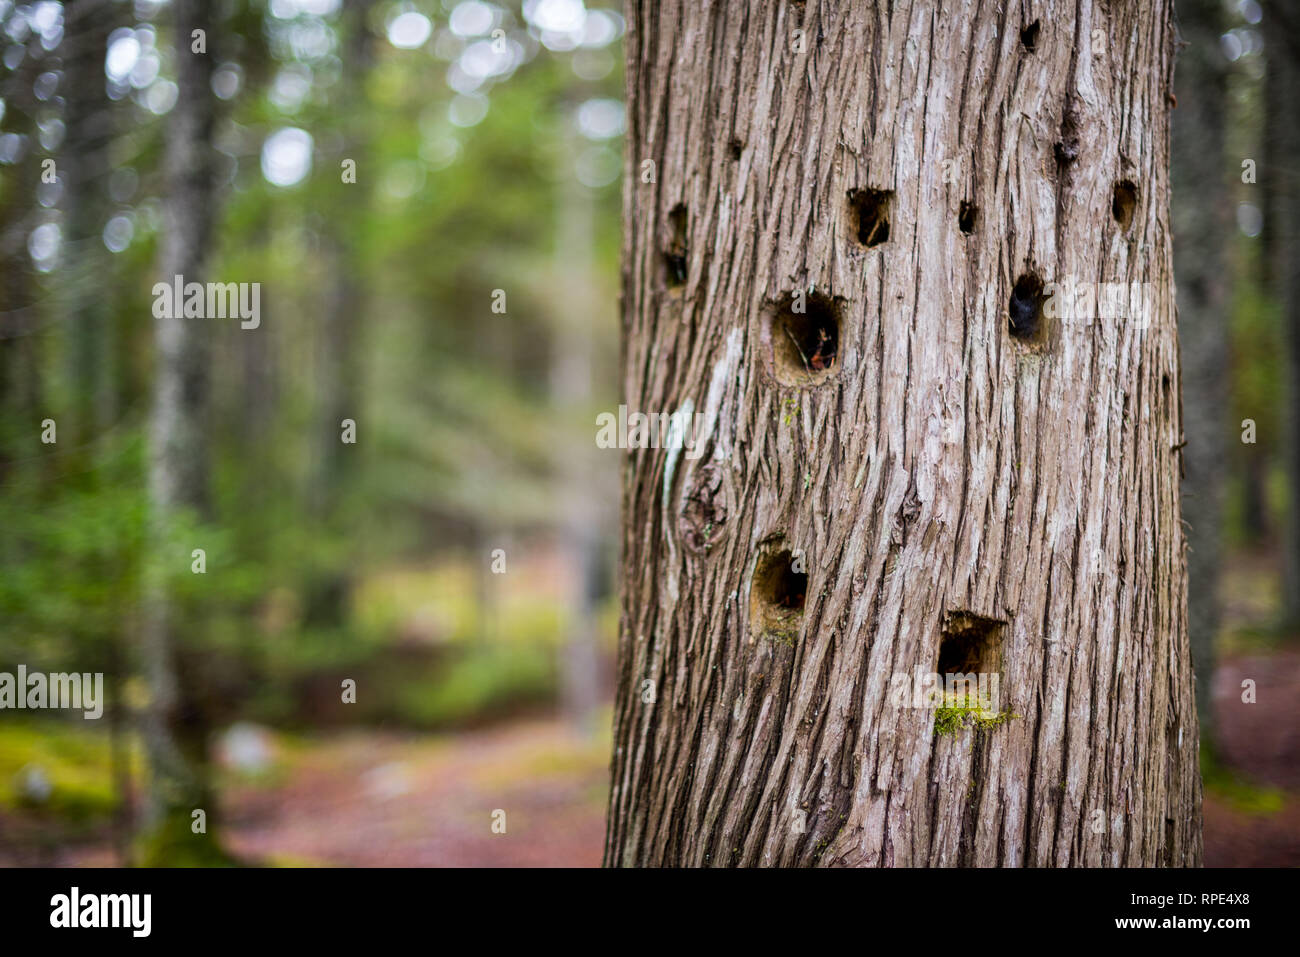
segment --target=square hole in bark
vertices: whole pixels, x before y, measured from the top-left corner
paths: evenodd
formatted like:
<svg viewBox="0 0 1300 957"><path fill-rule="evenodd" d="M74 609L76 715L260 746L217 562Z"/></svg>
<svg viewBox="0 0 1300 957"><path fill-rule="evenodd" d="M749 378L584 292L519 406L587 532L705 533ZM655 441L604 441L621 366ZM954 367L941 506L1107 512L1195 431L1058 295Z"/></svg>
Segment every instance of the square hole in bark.
<svg viewBox="0 0 1300 957"><path fill-rule="evenodd" d="M1044 288L1042 280L1036 275L1027 272L1017 279L1008 302L1008 326L1011 336L1019 342L1032 347L1044 347L1048 341L1048 323L1044 313Z"/></svg>
<svg viewBox="0 0 1300 957"><path fill-rule="evenodd" d="M853 223L858 241L869 248L888 241L890 234L889 208L893 195L892 191L888 191L867 188L850 190L848 196L853 217Z"/></svg>
<svg viewBox="0 0 1300 957"><path fill-rule="evenodd" d="M1002 648L1006 622L965 611L956 610L945 613L936 671L941 677L951 674L974 675L1000 673L1002 666Z"/></svg>
<svg viewBox="0 0 1300 957"><path fill-rule="evenodd" d="M839 368L840 328L839 310L834 300L824 295L800 292L785 297L769 309L763 338L770 351L773 374L781 384L795 386L805 386L817 384L831 377Z"/></svg>
<svg viewBox="0 0 1300 957"><path fill-rule="evenodd" d="M1138 195L1136 186L1130 180L1124 180L1115 184L1113 192L1112 205L1112 215L1122 230L1127 232L1131 226L1137 204Z"/></svg>
<svg viewBox="0 0 1300 957"><path fill-rule="evenodd" d="M978 212L978 207L970 201L962 201L959 207L958 224L961 232L968 235L973 233L975 228Z"/></svg>

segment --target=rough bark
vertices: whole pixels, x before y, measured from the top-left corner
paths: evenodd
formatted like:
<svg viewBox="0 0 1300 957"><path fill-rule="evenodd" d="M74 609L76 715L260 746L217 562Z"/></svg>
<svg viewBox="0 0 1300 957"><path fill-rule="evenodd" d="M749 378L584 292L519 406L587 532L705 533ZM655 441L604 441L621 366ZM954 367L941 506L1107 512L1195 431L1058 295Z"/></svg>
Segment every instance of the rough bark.
<svg viewBox="0 0 1300 957"><path fill-rule="evenodd" d="M1218 45L1223 29L1222 4L1215 0L1179 0L1176 6L1180 40L1175 76L1178 109L1171 115L1172 143L1171 171L1174 263L1177 280L1178 327L1182 361L1184 453L1181 492L1188 547L1188 628L1196 678L1196 700L1203 737L1209 734L1215 637L1220 624L1219 575L1222 557L1226 466L1229 436L1237 435L1225 413L1229 405L1228 271L1225 250L1233 229L1227 186L1230 169L1225 152L1226 64Z"/></svg>
<svg viewBox="0 0 1300 957"><path fill-rule="evenodd" d="M1174 37L1169 6L1008 4L703 3L628 3L628 141L624 213L624 396L630 410L702 412L709 436L699 459L661 448L630 450L624 474L620 655L605 863L612 865L1192 865L1201 859L1197 731L1188 646L1177 449L1182 437L1168 214L1169 109ZM938 670L941 634L976 625L991 637L983 662L1000 673L1003 725L936 736L934 710L890 703L891 675ZM1155 299L1150 321L1047 322L1029 339L1018 279L1151 282ZM838 320L838 351L826 371L793 368L773 319L798 290ZM754 589L756 564L783 548L804 557L807 599L786 595L771 608ZM1136 206L1116 201L1116 183L1135 186ZM883 204L888 230L870 217Z"/></svg>
<svg viewBox="0 0 1300 957"><path fill-rule="evenodd" d="M176 550L168 535L172 522L181 511L206 518L209 507L208 432L210 326L205 319L155 318L156 367L150 430L149 486L153 523L156 570L150 577L142 631L142 656L150 687L150 703L144 723L144 739L151 773L146 823L151 844L146 861L168 862L191 836L190 815L196 807L206 810L210 831L216 816L206 772L206 725L182 668L178 647L181 636L192 637L198 623L186 620L168 592L166 578L189 563L189 552ZM211 145L216 109L210 82L215 56L215 22L209 20L204 0L175 0L172 5L178 96L166 129L164 224L159 263L160 280L169 282L178 274L187 282L205 282L204 267L210 250L215 203L215 151ZM191 53L191 31L202 28L207 32L207 53Z"/></svg>

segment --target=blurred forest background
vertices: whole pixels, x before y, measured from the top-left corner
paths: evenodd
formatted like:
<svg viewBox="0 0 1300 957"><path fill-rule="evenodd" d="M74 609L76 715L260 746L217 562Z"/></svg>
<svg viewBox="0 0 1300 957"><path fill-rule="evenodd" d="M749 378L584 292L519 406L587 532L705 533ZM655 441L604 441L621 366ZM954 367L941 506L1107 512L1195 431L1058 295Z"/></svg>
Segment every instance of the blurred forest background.
<svg viewBox="0 0 1300 957"><path fill-rule="evenodd" d="M621 12L576 0L77 0L0 4L0 670L105 672L109 702L99 722L75 712L0 712L0 864L597 865L603 836L616 604L612 576L621 453L595 448L595 414L618 406L620 194L625 172ZM1185 511L1193 547L1192 618L1204 708L1207 864L1300 863L1300 671L1294 562L1294 330L1298 313L1297 25L1268 5L1217 1L1178 5L1186 46L1178 70L1173 206L1188 439ZM152 290L183 262L187 281L260 283L260 323L191 318L203 341L174 351L160 335ZM198 355L207 388L173 390ZM185 157L211 158L211 177L192 177ZM192 808L206 810L206 837L192 835ZM1240 703L1242 679L1258 683L1257 704Z"/></svg>

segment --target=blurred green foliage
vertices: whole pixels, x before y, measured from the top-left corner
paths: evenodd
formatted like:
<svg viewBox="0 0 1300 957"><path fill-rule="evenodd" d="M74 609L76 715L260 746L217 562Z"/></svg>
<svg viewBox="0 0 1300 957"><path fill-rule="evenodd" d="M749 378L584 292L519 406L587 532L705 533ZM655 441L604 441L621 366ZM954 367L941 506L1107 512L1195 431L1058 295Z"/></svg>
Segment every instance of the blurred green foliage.
<svg viewBox="0 0 1300 957"><path fill-rule="evenodd" d="M222 180L211 256L203 282L261 282L261 327L251 330L213 319L207 431L211 511L177 516L156 540L148 489L150 414L156 357L151 303L164 221L161 158L173 57L166 5L111 4L112 44L133 42L138 69L115 79L110 56L101 118L108 145L88 184L61 182L61 194L36 191L42 159L62 156L54 124L64 101L35 93L42 70L60 71L57 43L45 50L32 8L0 4L9 38L23 37L27 58L0 69L0 140L0 317L0 599L0 669L105 671L124 741L149 698L139 640L144 585L160 575L175 605L179 662L199 685L184 691L215 729L242 718L311 730L351 723L434 728L555 704L564 607L546 576L555 534L556 443L590 432L590 418L558 418L552 396L557 329L572 318L569 292L581 289L596 360L593 401L611 404L616 382L616 287L620 200L618 175L622 127L595 131L579 121L580 107L620 100L619 14L588 11L584 29L548 33L513 3L370 3L361 36L349 3L235 0L210 37L224 96L214 137ZM104 722L15 722L0 719L0 808L14 808L13 774L38 765L55 783L49 806L76 818L103 817L111 807ZM347 474L324 475L319 435L335 375L325 361L333 328L324 321L346 277L357 291L356 345L342 357L359 403ZM88 385L69 374L72 319L89 301L103 311L109 349L100 358L110 390L93 403L105 422L77 421ZM311 135L310 169L297 183L276 186L263 171L274 134L295 127ZM97 217L106 238L64 236L56 256L38 257L31 230L45 222L65 230L68 191ZM591 236L591 258L579 263L558 246L556 219L580 215ZM392 23L402 12L427 14L431 35L419 48L400 49ZM489 549L512 542L509 588L485 578ZM313 588L338 589L340 613L314 621ZM358 681L357 705L339 707L342 679ZM127 243L107 239L113 218L129 222ZM44 419L57 421L57 444L38 440ZM490 310L495 289L508 293L506 314ZM191 572L193 549L205 551L204 574ZM357 160L354 184L341 175L347 159ZM177 849L160 845L144 853L165 858ZM498 27L506 45L488 48Z"/></svg>

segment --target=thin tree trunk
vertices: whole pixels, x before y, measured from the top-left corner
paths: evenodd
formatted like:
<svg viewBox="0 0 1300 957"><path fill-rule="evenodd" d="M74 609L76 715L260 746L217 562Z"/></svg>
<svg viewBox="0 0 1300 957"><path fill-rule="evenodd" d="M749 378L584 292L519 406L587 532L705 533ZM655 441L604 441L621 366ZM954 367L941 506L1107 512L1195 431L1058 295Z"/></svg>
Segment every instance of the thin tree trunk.
<svg viewBox="0 0 1300 957"><path fill-rule="evenodd" d="M372 38L367 22L370 0L349 0L346 13L347 45L343 53L340 85L345 98L340 108L345 132L343 156L355 162L356 182L340 182L337 204L330 228L323 234L323 247L332 264L333 280L327 295L318 345L317 463L310 502L312 516L322 534L344 535L343 498L355 471L356 447L341 442L343 419L361 420L361 341L364 300L360 246L367 199L379 170L368 162L370 117L365 98L365 85L372 63ZM335 628L344 621L351 588L351 574L332 557L321 567L312 567L306 587L306 621L310 624Z"/></svg>
<svg viewBox="0 0 1300 957"><path fill-rule="evenodd" d="M705 442L694 450L631 449L624 475L619 682L605 860L608 865L1194 865L1201 859L1198 735L1188 645L1177 449L1182 433L1168 212L1169 112L1174 36L1168 4L1064 7L1036 20L1028 5L707 4L634 0L628 4L628 140L624 212L624 395L630 411L700 413ZM1038 282L1149 282L1149 320L1052 318ZM948 711L937 734L937 711L894 693L919 671L999 676L998 723Z"/></svg>
<svg viewBox="0 0 1300 957"><path fill-rule="evenodd" d="M1282 455L1288 500L1282 538L1284 619L1292 625L1300 622L1300 262L1300 127L1300 94L1300 16L1292 5L1271 0L1265 4L1262 30L1266 45L1266 159L1260 177L1265 189L1269 281L1281 307L1284 338L1283 372L1284 396Z"/></svg>
<svg viewBox="0 0 1300 957"><path fill-rule="evenodd" d="M28 55L0 88L0 98L6 102L5 130L28 138L29 149L20 162L6 173L6 188L0 194L0 407L6 410L5 421L0 426L0 484L12 484L29 469L48 468L47 447L41 444L39 425L48 413L44 407L43 352L41 337L37 335L44 313L27 244L31 231L39 222L32 209L32 198L39 189L42 159L35 149L37 103L31 89L41 69L41 60Z"/></svg>
<svg viewBox="0 0 1300 957"><path fill-rule="evenodd" d="M1179 107L1172 115L1172 228L1183 380L1183 427L1186 444L1183 455L1182 502L1188 545L1188 628L1196 678L1196 700L1203 738L1210 733L1214 646L1220 619L1218 588L1223 547L1223 516L1229 435L1237 435L1225 413L1229 405L1228 269L1224 249L1233 229L1226 178L1231 171L1225 156L1226 73L1218 42L1223 30L1220 0L1179 0L1176 6L1179 32L1183 45L1176 60L1175 89Z"/></svg>
<svg viewBox="0 0 1300 957"><path fill-rule="evenodd" d="M66 100L66 134L57 161L58 176L64 187L60 299L63 313L67 370L74 416L59 428L69 448L84 444L113 422L115 416L109 302L104 295L102 285L106 253L102 238L107 208L107 192L104 185L111 168L110 147L115 115L106 89L105 62L109 35L123 22L119 4L83 2L69 5L61 51L66 66L60 89Z"/></svg>
<svg viewBox="0 0 1300 957"><path fill-rule="evenodd" d="M1254 450L1250 449L1247 453L1248 457L1243 477L1242 529L1245 540L1254 547L1265 541L1271 546L1275 538L1268 517L1265 483L1266 475L1266 461L1263 457L1252 454Z"/></svg>
<svg viewBox="0 0 1300 957"><path fill-rule="evenodd" d="M110 750L110 774L117 799L113 814L113 843L119 867L133 866L134 796L130 763L129 714L121 690L127 678L120 650L121 640L114 637L109 648L108 715Z"/></svg>
<svg viewBox="0 0 1300 957"><path fill-rule="evenodd" d="M154 566L147 588L142 650L151 696L143 731L150 771L146 824L151 842L148 861L167 862L189 841L204 842L190 827L194 809L204 809L211 830L216 817L206 773L207 729L197 702L187 699L178 650L180 636L192 637L197 623L185 619L169 595L165 580L190 563L190 552L177 550L168 533L173 519L182 510L206 517L209 507L207 413L209 393L209 325L204 319L154 319L157 353L152 414L149 486L153 506ZM160 279L169 282L179 274L187 282L204 282L216 202L212 135L216 102L210 86L217 23L207 18L207 5L201 0L174 0L172 5L178 97L168 119L165 153L165 216L160 259ZM191 53L191 36L195 28L207 31L207 53Z"/></svg>
<svg viewBox="0 0 1300 957"><path fill-rule="evenodd" d="M599 672L596 614L600 579L599 518L594 509L590 436L584 434L580 440L557 441L554 467L557 480L558 545L569 587L564 601L563 644L560 650L561 709L572 726L586 735L594 732L593 718L599 702ZM580 144L570 123L565 148L559 152L556 249L557 267L570 278L556 318L556 337L552 355L551 386L555 404L563 421L581 421L581 411L591 403L594 356L593 333L593 306L589 292L592 281L594 210L592 197L576 179L572 163Z"/></svg>

